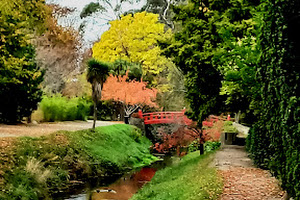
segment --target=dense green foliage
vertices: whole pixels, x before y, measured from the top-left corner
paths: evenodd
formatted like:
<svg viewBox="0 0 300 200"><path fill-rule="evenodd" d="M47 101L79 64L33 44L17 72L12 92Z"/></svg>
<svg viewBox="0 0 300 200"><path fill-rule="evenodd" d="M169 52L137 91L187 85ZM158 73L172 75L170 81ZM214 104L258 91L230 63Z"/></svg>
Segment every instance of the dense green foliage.
<svg viewBox="0 0 300 200"><path fill-rule="evenodd" d="M257 73L256 80L260 85L259 95L257 99L259 102L259 115L258 120L251 130L248 140L248 148L256 164L263 167L270 168L275 175L281 180L283 188L287 190L295 199L300 199L300 136L299 115L300 108L299 85L299 80L300 64L299 60L300 44L300 30L295 28L300 26L299 14L300 6L300 2L296 0L287 1L279 0L268 1L261 6L265 14L263 20L264 22L261 27L259 39L259 44L262 50L256 72Z"/></svg>
<svg viewBox="0 0 300 200"><path fill-rule="evenodd" d="M42 93L39 86L43 79L43 73L40 72L35 60L35 51L30 42L30 34L40 31L45 17L45 8L43 8L43 1L8 1L2 0L0 8L0 88L0 122L13 122L21 120L24 116L28 117L37 106L37 102L41 100Z"/></svg>
<svg viewBox="0 0 300 200"><path fill-rule="evenodd" d="M14 153L10 158L10 165L5 168L1 160L2 171L1 178L4 178L4 185L1 185L0 195L0 199L19 199L26 200L47 199L52 192L65 188L70 184L72 180L86 180L89 178L93 178L125 172L126 170L147 165L156 160L149 152L150 141L141 135L140 131L135 127L127 125L111 125L113 126L99 127L94 131L86 130L71 132L61 131L45 137L37 138L30 138L26 137L17 139Z"/></svg>
<svg viewBox="0 0 300 200"><path fill-rule="evenodd" d="M255 0L233 0L229 1L207 0L191 0L186 4L174 8L175 16L179 31L174 36L169 44L162 44L166 54L172 57L174 62L184 72L187 91L187 98L190 102L192 112L191 116L201 122L207 115L226 110L233 112L241 111L247 114L248 122L254 124L248 139L248 148L255 161L259 166L271 169L272 173L282 182L282 187L288 191L294 198L300 198L299 168L300 158L299 146L300 142L299 113L299 77L300 67L299 58L300 46L299 31L295 29L299 24L299 18L300 2L294 0L290 1L276 0L259 1Z"/></svg>
<svg viewBox="0 0 300 200"><path fill-rule="evenodd" d="M222 181L220 177L219 177L215 168L210 168L209 165L213 159L212 154L207 154L200 156L198 151L189 154L182 158L180 162L157 172L150 182L148 183L131 198L133 200L147 199L151 200L172 199L182 199L186 200L197 199L217 199L222 192Z"/></svg>
<svg viewBox="0 0 300 200"><path fill-rule="evenodd" d="M173 58L174 63L181 68L185 76L187 92L187 99L191 102L192 117L200 122L202 121L210 114L221 112L225 109L235 112L239 110L244 111L248 109L251 101L252 83L254 86L254 67L259 51L257 50L255 36L256 31L255 12L254 8L259 4L259 1L244 1L234 0L230 1L198 0L190 0L187 5L178 6L174 8L175 18L179 27L180 31L175 34L172 41L168 45L162 44L166 49L165 53ZM226 108L222 107L226 99Z"/></svg>
<svg viewBox="0 0 300 200"><path fill-rule="evenodd" d="M217 16L219 20L215 22L218 34L221 39L221 41L218 46L212 60L213 64L223 76L224 78L221 89L220 94L225 96L226 100L225 102L227 110L234 112L242 111L243 113L248 112L250 108L254 109L255 107L249 107L250 104L254 104L252 96L256 92L255 89L257 84L254 80L255 76L255 68L260 51L259 47L257 45L257 40L256 35L261 18L259 10L257 7L261 1L245 0L247 1L232 0L220 5ZM212 9L216 6L212 5Z"/></svg>
<svg viewBox="0 0 300 200"><path fill-rule="evenodd" d="M223 132L228 133L238 133L238 130L233 126L233 122L231 121L225 121L224 124L223 128Z"/></svg>
<svg viewBox="0 0 300 200"><path fill-rule="evenodd" d="M122 76L128 73L128 78L131 80L135 80L133 79L140 80L141 80L143 74L141 65L138 63L132 63L125 60L116 60L111 64L110 73L111 74L115 76Z"/></svg>
<svg viewBox="0 0 300 200"><path fill-rule="evenodd" d="M63 121L70 120L68 121L77 120L86 120L89 115L91 110L91 106L92 102L87 100L83 98L74 98L68 99L68 98L56 95L51 97L44 96L39 106L43 113L43 121L53 122L54 121Z"/></svg>
<svg viewBox="0 0 300 200"><path fill-rule="evenodd" d="M216 26L214 22L214 12L205 12L204 9L198 9L201 1L195 0L197 1L191 1L186 5L180 6L174 8L175 15L175 20L181 22L182 30L176 33L169 44L162 44L162 46L166 48L165 53L173 58L173 62L180 68L185 76L185 83L187 91L186 96L190 103L191 111L192 109L191 117L201 123L209 114L216 112L217 108L216 104L219 96L219 89L221 86L221 80L222 78L216 67L212 65L211 60L215 49L220 39L216 31Z"/></svg>

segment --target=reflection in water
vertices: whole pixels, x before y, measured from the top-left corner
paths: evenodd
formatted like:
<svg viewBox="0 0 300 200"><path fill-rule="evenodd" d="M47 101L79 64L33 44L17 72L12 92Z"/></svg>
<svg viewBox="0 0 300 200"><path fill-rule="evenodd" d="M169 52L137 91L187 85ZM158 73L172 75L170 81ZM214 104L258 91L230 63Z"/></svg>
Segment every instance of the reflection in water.
<svg viewBox="0 0 300 200"><path fill-rule="evenodd" d="M157 170L161 169L173 163L175 157L167 156L162 160L154 163L149 167L142 168L140 171L124 176L113 183L107 186L102 186L91 189L93 187L86 187L86 192L83 192L83 194L69 196L68 198L61 198L64 200L127 200L131 198L143 185L152 179L155 174Z"/></svg>
<svg viewBox="0 0 300 200"><path fill-rule="evenodd" d="M92 192L90 196L90 200L96 200L111 199L124 200L128 200L135 193L147 182L151 180L154 175L156 171L155 169L151 168L143 168L142 170L130 176L124 177L120 179L116 182L112 184L108 187L104 187L98 188Z"/></svg>
<svg viewBox="0 0 300 200"><path fill-rule="evenodd" d="M74 195L70 196L70 198L64 200L87 200L88 199L88 195L86 194L81 194L77 195Z"/></svg>

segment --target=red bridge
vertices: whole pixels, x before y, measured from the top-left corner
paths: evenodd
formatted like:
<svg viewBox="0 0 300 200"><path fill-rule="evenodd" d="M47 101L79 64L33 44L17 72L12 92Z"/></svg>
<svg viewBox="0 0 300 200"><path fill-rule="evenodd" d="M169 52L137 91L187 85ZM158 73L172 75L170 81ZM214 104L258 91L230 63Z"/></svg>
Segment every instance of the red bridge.
<svg viewBox="0 0 300 200"><path fill-rule="evenodd" d="M142 113L142 111L140 109L138 112L139 118L145 119L144 120L144 124L167 124L174 123L184 125L192 125L194 122L187 117L184 113L185 113L185 109L180 112L160 112L146 113Z"/></svg>

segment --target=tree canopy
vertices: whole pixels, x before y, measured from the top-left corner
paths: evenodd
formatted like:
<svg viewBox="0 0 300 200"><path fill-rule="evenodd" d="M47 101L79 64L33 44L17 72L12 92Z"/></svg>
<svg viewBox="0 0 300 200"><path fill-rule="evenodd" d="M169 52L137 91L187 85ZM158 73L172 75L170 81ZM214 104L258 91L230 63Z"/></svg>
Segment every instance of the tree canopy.
<svg viewBox="0 0 300 200"><path fill-rule="evenodd" d="M163 56L161 56L161 50L157 43L158 40L164 40L170 37L171 35L170 31L165 32L163 24L158 23L158 15L145 12L122 16L120 20L110 21L111 28L102 35L100 41L93 46L93 57L96 59L111 62L118 60L123 60L135 63L140 63L143 70L143 75L156 74L160 73L164 68L168 60Z"/></svg>
<svg viewBox="0 0 300 200"><path fill-rule="evenodd" d="M35 58L35 50L30 42L31 36L34 32L43 29L39 25L44 22L44 13L46 13L46 9L43 5L43 1L19 1L4 1L0 8L0 89L0 102L1 106L0 113L0 121L5 122L14 122L20 120L25 116L28 117L31 113L37 107L37 103L41 100L42 91L40 90L39 86L43 79L43 75L36 63Z"/></svg>
<svg viewBox="0 0 300 200"><path fill-rule="evenodd" d="M165 54L172 57L173 61L182 71L185 77L185 83L187 91L186 96L190 103L191 110L191 117L201 123L208 114L214 113L219 96L219 89L221 86L221 81L222 77L217 68L212 65L211 60L214 54L214 52L220 39L216 30L214 12L207 12L207 9L204 5L203 9L199 9L199 5L201 5L201 1L191 1L186 5L179 6L174 8L175 16L175 20L181 23L181 30L173 35L175 36L167 43L162 45L165 49Z"/></svg>
<svg viewBox="0 0 300 200"><path fill-rule="evenodd" d="M147 88L147 82L141 81L132 80L128 80L128 72L123 76L116 76L110 75L107 80L104 84L103 95L103 100L112 100L121 102L125 107L125 116L130 116L138 107L142 108L144 106L154 107L158 107L156 103L154 102L156 98L157 92L156 88L151 89Z"/></svg>

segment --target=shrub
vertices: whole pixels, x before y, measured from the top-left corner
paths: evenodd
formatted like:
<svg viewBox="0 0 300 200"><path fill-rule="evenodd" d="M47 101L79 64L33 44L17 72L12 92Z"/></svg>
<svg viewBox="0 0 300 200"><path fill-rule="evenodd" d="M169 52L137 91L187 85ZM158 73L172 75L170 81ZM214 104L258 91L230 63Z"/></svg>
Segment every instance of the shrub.
<svg viewBox="0 0 300 200"><path fill-rule="evenodd" d="M83 98L74 98L68 99L68 98L56 95L56 96L49 97L45 96L44 97L40 104L40 109L42 110L44 119L43 121L57 121L76 120L87 120L87 116L89 115L91 106L91 102Z"/></svg>
<svg viewBox="0 0 300 200"><path fill-rule="evenodd" d="M221 145L221 143L219 142L214 142L208 141L203 145L205 146L205 150L206 152L210 152L215 150L219 148Z"/></svg>
<svg viewBox="0 0 300 200"><path fill-rule="evenodd" d="M223 128L223 132L230 133L238 133L238 130L233 126L233 122L229 121L225 121L224 124Z"/></svg>

